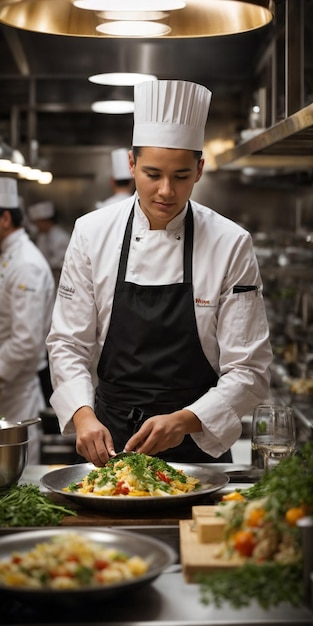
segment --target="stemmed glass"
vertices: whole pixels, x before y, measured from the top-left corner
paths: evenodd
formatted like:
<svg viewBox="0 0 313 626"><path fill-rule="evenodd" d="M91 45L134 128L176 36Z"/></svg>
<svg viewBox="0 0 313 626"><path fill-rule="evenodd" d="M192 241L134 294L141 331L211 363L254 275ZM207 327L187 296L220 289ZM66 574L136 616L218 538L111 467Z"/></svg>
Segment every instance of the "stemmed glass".
<svg viewBox="0 0 313 626"><path fill-rule="evenodd" d="M288 457L294 452L296 444L296 435L293 411L291 407L267 404L256 406L253 413L251 442L252 452L252 462L257 467L266 471L278 463L283 459Z"/></svg>

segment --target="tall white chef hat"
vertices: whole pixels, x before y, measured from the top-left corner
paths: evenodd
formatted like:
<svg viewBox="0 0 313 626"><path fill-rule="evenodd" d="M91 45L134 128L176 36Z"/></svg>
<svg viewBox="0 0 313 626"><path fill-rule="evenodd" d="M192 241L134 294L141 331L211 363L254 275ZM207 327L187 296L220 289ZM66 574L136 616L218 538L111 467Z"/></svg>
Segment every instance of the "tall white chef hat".
<svg viewBox="0 0 313 626"><path fill-rule="evenodd" d="M135 104L134 115L133 146L150 146L187 149L199 151L203 149L205 127L207 119L212 93L204 86L191 82L171 80L163 80L159 81L150 81L137 84L134 88L134 100Z"/></svg>
<svg viewBox="0 0 313 626"><path fill-rule="evenodd" d="M18 193L17 182L15 179L4 177L0 177L0 208L10 209L19 208L19 198Z"/></svg>
<svg viewBox="0 0 313 626"><path fill-rule="evenodd" d="M40 202L30 206L28 209L28 214L30 219L34 221L40 219L49 219L55 216L55 211L53 202L49 201L43 201L45 202Z"/></svg>
<svg viewBox="0 0 313 626"><path fill-rule="evenodd" d="M130 179L131 177L129 166L128 150L125 148L120 148L112 151L111 155L112 167L112 176L115 180L119 180Z"/></svg>

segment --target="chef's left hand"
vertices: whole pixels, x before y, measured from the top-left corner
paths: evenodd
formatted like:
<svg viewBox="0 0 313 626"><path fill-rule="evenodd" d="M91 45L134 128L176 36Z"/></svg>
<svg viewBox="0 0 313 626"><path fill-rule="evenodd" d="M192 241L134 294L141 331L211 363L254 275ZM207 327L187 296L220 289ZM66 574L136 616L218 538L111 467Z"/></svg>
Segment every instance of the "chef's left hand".
<svg viewBox="0 0 313 626"><path fill-rule="evenodd" d="M184 409L168 414L156 415L145 420L140 428L128 441L125 446L125 451L135 451L138 453L153 455L166 450L177 446L182 443L185 435L194 432L200 432L202 428L201 423L194 413L186 409Z"/></svg>

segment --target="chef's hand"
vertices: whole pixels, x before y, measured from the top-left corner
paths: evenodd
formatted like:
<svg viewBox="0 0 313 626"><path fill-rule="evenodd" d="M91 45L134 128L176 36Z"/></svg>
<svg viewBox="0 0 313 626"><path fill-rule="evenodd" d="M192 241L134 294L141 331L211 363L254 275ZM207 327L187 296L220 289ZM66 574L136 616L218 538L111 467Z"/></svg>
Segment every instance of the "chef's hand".
<svg viewBox="0 0 313 626"><path fill-rule="evenodd" d="M146 419L140 428L128 441L125 446L125 451L135 451L138 453L155 455L159 452L164 451L177 446L182 443L185 435L194 432L201 432L202 428L201 423L194 413L186 409L183 409L170 414L158 415Z"/></svg>
<svg viewBox="0 0 313 626"><path fill-rule="evenodd" d="M73 415L73 421L76 432L76 451L88 461L93 463L97 467L103 467L110 457L115 455L113 440L109 431L97 418L93 410L87 406L83 406Z"/></svg>

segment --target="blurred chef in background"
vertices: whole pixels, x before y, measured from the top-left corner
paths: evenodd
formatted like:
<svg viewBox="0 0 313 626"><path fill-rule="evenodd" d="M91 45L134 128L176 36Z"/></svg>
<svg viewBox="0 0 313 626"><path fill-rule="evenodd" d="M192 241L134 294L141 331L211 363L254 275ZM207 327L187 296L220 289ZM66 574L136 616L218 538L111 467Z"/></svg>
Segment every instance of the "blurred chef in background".
<svg viewBox="0 0 313 626"><path fill-rule="evenodd" d="M130 172L129 165L129 156L128 158L129 151L125 148L118 148L120 149L113 150L111 154L111 162L112 172L110 182L113 193L110 197L105 200L97 202L94 209L98 209L126 199L132 195L134 191L134 180Z"/></svg>
<svg viewBox="0 0 313 626"><path fill-rule="evenodd" d="M37 247L30 239L23 226L23 213L20 207L16 180L4 177L0 179L0 333L0 415L12 423L37 417L45 405L37 371L46 362L46 349L45 342L51 321L52 311L55 298L55 286L52 272L47 261ZM29 427L28 463L35 464L40 462L40 428L34 425Z"/></svg>
<svg viewBox="0 0 313 626"><path fill-rule="evenodd" d="M70 239L70 233L57 223L57 216L54 203L50 201L44 201L32 205L28 207L28 216L32 224L36 226L37 232L34 239L37 246L47 260L53 273L56 285L58 284L65 253L67 247Z"/></svg>

